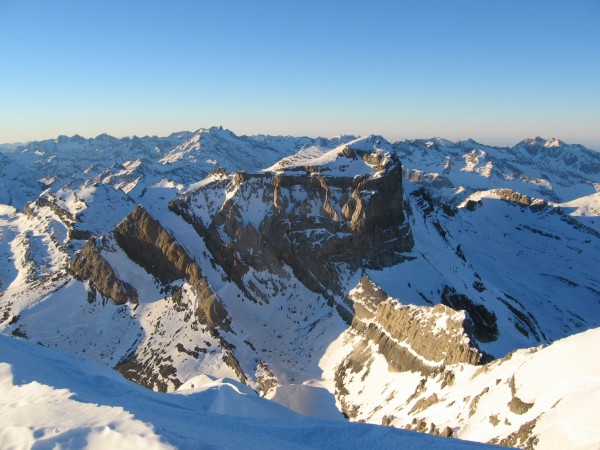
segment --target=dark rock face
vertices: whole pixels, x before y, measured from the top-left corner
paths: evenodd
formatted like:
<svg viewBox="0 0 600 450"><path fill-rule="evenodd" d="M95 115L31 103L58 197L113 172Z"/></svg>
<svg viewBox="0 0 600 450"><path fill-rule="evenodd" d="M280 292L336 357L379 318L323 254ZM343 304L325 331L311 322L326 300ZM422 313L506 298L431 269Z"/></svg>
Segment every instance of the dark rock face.
<svg viewBox="0 0 600 450"><path fill-rule="evenodd" d="M508 202L515 203L523 207L529 207L533 212L538 212L546 208L547 204L544 200L532 198L515 191L511 189L496 189L495 192L501 199Z"/></svg>
<svg viewBox="0 0 600 450"><path fill-rule="evenodd" d="M71 229L70 227L68 233L69 239L76 240L86 240L90 239L94 236L91 232L83 230L79 230L77 227L77 223L74 223Z"/></svg>
<svg viewBox="0 0 600 450"><path fill-rule="evenodd" d="M189 257L162 227L159 223L148 214L143 207L138 206L115 228L114 235L119 245L132 260L143 267L163 284L168 284L178 279L184 278L183 269L192 263Z"/></svg>
<svg viewBox="0 0 600 450"><path fill-rule="evenodd" d="M361 159L373 167L377 175L339 176L328 176L327 170L320 167L297 167L277 173L249 175L241 172L233 176L223 175L188 195L170 203L169 207L190 223L203 238L216 261L239 287L251 298L266 301L259 290L242 280L251 267L257 271L267 271L286 278L285 266L290 267L297 278L311 290L329 298L333 294L342 294L343 290L337 263L345 263L352 269L386 267L402 260L401 253L411 249L413 245L412 235L406 222L403 204L402 169L396 156L384 157L378 152L367 153L346 149L340 157L350 161ZM218 206L212 197L215 190L228 193L220 198ZM260 220L252 220L252 208L261 209Z"/></svg>
<svg viewBox="0 0 600 450"><path fill-rule="evenodd" d="M177 311L183 321L181 325L197 331L202 325L220 344L223 361L235 371L242 383L246 378L228 343L219 336L219 330L228 330L230 320L226 310L220 303L196 264L166 230L141 207L136 207L116 228L112 233L115 241L133 261L143 267L161 283L166 286L165 290L172 290L170 283L184 278L194 291L194 301L186 303L182 300L181 286L175 289L169 299L173 315ZM149 338L135 344L130 353L116 365L115 369L134 382L155 390L164 391L177 388L182 383L177 372L178 365L173 359L171 349L175 349L192 359L198 359L203 348L196 345L190 349L182 346L180 342L167 341L158 347ZM79 280L89 280L93 299L96 291L118 303L137 302L138 294L132 286L119 279L114 270L103 256L95 238L87 242L71 264L71 271ZM158 320L155 324L155 334L162 336L165 331Z"/></svg>
<svg viewBox="0 0 600 450"><path fill-rule="evenodd" d="M404 179L411 182L419 184L429 185L440 188L447 187L453 187L452 182L447 178L442 175L435 173L426 173L419 170L411 169L404 169Z"/></svg>
<svg viewBox="0 0 600 450"><path fill-rule="evenodd" d="M433 423L428 423L425 419L421 418L420 419L414 418L412 423L406 426L405 429L417 431L418 432L431 434L446 437L453 437L453 431L449 426L439 428Z"/></svg>
<svg viewBox="0 0 600 450"><path fill-rule="evenodd" d="M86 242L71 264L70 269L71 273L79 280L88 280L92 288L101 293L104 297L112 299L117 304L123 304L129 301L137 304L138 298L138 293L131 285L119 279L110 265L101 255L95 239L92 239Z"/></svg>
<svg viewBox="0 0 600 450"><path fill-rule="evenodd" d="M161 392L168 392L169 383L173 384L175 388L179 387L182 383L177 377L177 372L169 358L164 358L157 354L153 354L146 360L139 360L133 355L129 358L117 364L114 369L121 373L124 377L144 387Z"/></svg>
<svg viewBox="0 0 600 450"><path fill-rule="evenodd" d="M262 396L265 396L269 391L278 386L278 381L276 377L265 362L261 361L257 364L256 373L256 379L257 385Z"/></svg>
<svg viewBox="0 0 600 450"><path fill-rule="evenodd" d="M199 268L187 253L161 225L158 221L151 217L143 207L138 206L115 228L114 235L119 245L133 261L143 267L163 284L169 284L176 280L185 278L194 288L198 297L198 307L196 311L197 318L206 325L220 327L226 329L229 323L227 312L210 288Z"/></svg>
<svg viewBox="0 0 600 450"><path fill-rule="evenodd" d="M539 416L534 419L525 423L516 431L510 434L506 437L502 439L500 438L495 438L489 441L488 443L503 446L531 450L535 449L539 441L539 437L534 432L535 427L540 416Z"/></svg>
<svg viewBox="0 0 600 450"><path fill-rule="evenodd" d="M24 212L30 217L35 216L40 208L47 207L51 209L58 217L67 228L69 239L78 240L88 240L95 236L89 231L80 229L81 225L78 216L69 212L58 205L57 199L50 194L45 195L47 196L40 196L33 202L25 205Z"/></svg>
<svg viewBox="0 0 600 450"><path fill-rule="evenodd" d="M241 382L246 383L247 378L234 354L235 347L227 342L219 333L216 327L211 328L199 320L194 306L197 302L194 288L186 283L174 289L171 296L165 299L168 306L159 314L148 318L146 326L153 331L144 338L140 335L140 340L133 345L129 353L113 367L130 380L155 391L166 392L178 389L189 376L184 367L198 364L209 355L230 367ZM183 373L179 372L183 366Z"/></svg>
<svg viewBox="0 0 600 450"><path fill-rule="evenodd" d="M509 380L509 384L511 391L512 397L510 402L508 404L510 411L516 414L520 415L524 414L531 409L534 405L533 403L529 403L525 402L519 398L516 394L515 380L514 376Z"/></svg>
<svg viewBox="0 0 600 450"><path fill-rule="evenodd" d="M428 307L417 307L410 305L398 305L388 300L377 309L376 320L393 340L405 340L413 350L425 358L436 363L452 364L461 363L477 364L481 363L483 355L469 339L465 340L466 328L464 318L451 309L439 304L432 308Z"/></svg>
<svg viewBox="0 0 600 450"><path fill-rule="evenodd" d="M445 286L442 295L442 304L450 307L455 310L463 310L467 312L472 323L472 334L481 342L490 342L495 340L498 335L497 323L495 314L491 312L481 304L477 304L464 295L456 293L456 290L448 286Z"/></svg>

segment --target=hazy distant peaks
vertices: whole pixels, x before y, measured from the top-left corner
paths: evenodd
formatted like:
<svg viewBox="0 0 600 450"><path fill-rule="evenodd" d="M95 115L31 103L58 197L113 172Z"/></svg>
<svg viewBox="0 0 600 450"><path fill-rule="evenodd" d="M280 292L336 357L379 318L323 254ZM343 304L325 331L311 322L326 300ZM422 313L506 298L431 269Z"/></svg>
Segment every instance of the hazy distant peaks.
<svg viewBox="0 0 600 450"><path fill-rule="evenodd" d="M554 138L546 139L539 136L534 137L536 138L527 138L519 143L529 146L542 147L551 148L556 147L560 147L567 144L562 141L558 139Z"/></svg>

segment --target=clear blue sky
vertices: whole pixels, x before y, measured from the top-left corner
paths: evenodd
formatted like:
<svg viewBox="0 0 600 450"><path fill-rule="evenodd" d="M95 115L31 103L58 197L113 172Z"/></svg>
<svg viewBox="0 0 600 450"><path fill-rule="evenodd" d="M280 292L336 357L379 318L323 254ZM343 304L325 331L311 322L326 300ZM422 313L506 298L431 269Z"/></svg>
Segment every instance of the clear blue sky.
<svg viewBox="0 0 600 450"><path fill-rule="evenodd" d="M473 138L486 143L511 144L530 136L556 137L600 149L600 0L525 0L487 1L479 0L313 1L255 0L172 1L0 0L0 143L55 137L59 134L91 136L106 132L115 136L157 134L221 125L239 134L267 133L300 135L381 134L390 140L437 136L458 139Z"/></svg>

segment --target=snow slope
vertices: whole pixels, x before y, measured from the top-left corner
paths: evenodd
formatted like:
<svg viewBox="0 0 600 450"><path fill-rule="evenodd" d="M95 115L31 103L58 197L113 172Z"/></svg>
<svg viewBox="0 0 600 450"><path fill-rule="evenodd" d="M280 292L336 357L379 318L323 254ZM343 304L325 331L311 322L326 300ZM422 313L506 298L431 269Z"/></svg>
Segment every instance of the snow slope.
<svg viewBox="0 0 600 450"><path fill-rule="evenodd" d="M23 341L0 335L0 448L58 447L65 448L116 449L149 448L155 449L186 448L367 448L453 449L486 448L483 445L422 435L417 433L375 426L302 418L278 405L260 398L251 391L230 380L215 380L201 388L181 391L175 394L158 394L140 387L124 379L117 373L89 361Z"/></svg>
<svg viewBox="0 0 600 450"><path fill-rule="evenodd" d="M433 376L426 377L416 372L399 372L391 370L385 358L375 350L371 352L371 360L361 369L345 375L342 382L349 394L343 397L345 404L355 407L356 420L424 431L449 429L456 438L524 448L553 449L597 449L600 445L600 361L597 345L600 334L600 328L595 328L555 342L549 346L519 350L483 366L464 364L447 365ZM332 391L340 375L336 371L342 359L361 343L361 338L351 329L333 343L321 362L326 383Z"/></svg>

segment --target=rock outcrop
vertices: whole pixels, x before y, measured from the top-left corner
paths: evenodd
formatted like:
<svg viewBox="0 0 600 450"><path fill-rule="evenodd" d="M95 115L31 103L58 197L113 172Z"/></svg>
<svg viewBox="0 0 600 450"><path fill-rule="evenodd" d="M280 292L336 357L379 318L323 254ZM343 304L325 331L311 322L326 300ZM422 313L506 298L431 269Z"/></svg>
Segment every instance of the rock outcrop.
<svg viewBox="0 0 600 450"><path fill-rule="evenodd" d="M211 181L204 184L196 190L171 202L170 208L192 224L207 246L216 261L239 287L251 298L261 301L268 301L246 276L252 268L255 272L267 271L285 279L287 267L309 289L329 298L343 293L343 276L338 272L341 263L355 270L362 267L377 268L389 266L402 260L402 254L413 247L412 235L406 221L403 203L402 168L397 156L381 151L363 152L346 147L336 155L335 162L342 166L334 175L330 166L310 163L288 167L283 165L269 173L229 175L223 172L214 173ZM364 169L357 174L350 169L354 164Z"/></svg>
<svg viewBox="0 0 600 450"><path fill-rule="evenodd" d="M32 217L39 213L40 209L46 207L50 209L59 219L64 224L68 231L68 238L71 240L87 240L93 238L94 234L88 230L82 229L82 225L79 221L78 215L70 212L60 206L56 197L48 193L45 193L41 195L33 202L26 204L24 208L24 212L27 216Z"/></svg>
<svg viewBox="0 0 600 450"><path fill-rule="evenodd" d="M470 320L467 324L467 326L475 337L481 342L490 342L495 340L498 335L498 331L496 315L488 310L484 305L475 303L465 295L457 293L455 289L448 286L444 286L441 299L443 304L455 310L463 310L467 312Z"/></svg>
<svg viewBox="0 0 600 450"><path fill-rule="evenodd" d="M132 260L144 268L164 285L168 285L176 280L185 278L195 290L198 297L198 306L195 314L199 320L210 327L228 328L229 321L227 312L219 301L201 272L199 268L188 254L164 228L141 206L137 206L114 230L114 235L119 245Z"/></svg>
<svg viewBox="0 0 600 450"><path fill-rule="evenodd" d="M345 413L350 417L356 417L358 405L354 405L345 399L350 393L346 388L346 378L351 374L368 373L372 360L370 346L376 346L378 351L386 360L389 370L395 372L417 372L426 377L443 373L447 365L465 363L477 365L487 363L491 358L478 348L472 334L473 325L464 311L457 311L440 303L433 307L409 305L403 305L397 300L391 298L367 276L363 276L359 284L348 296L356 312L349 334L360 338L359 342L337 367L335 375L336 387L336 396L340 402Z"/></svg>
<svg viewBox="0 0 600 450"><path fill-rule="evenodd" d="M479 364L486 362L490 358L476 346L471 330L473 326L464 311L457 311L440 303L433 307L409 305L403 305L397 300L391 298L367 276L363 276L358 286L350 293L349 297L353 304L356 314L351 327L359 335L377 345L381 354L385 356L391 369L397 371L418 371L424 374L430 374L445 365L460 363Z"/></svg>
<svg viewBox="0 0 600 450"><path fill-rule="evenodd" d="M547 203L542 199L536 198L532 198L528 196L522 194L511 189L504 188L502 189L497 189L494 191L500 199L511 203L515 203L523 207L527 207L535 212L539 212L547 207Z"/></svg>
<svg viewBox="0 0 600 450"><path fill-rule="evenodd" d="M127 302L132 302L137 303L138 299L138 293L132 286L124 281L119 279L114 270L108 262L101 254L101 250L95 239L90 239L84 245L72 262L70 266L70 270L74 277L80 280L87 280L92 290L96 290L105 297L113 300L115 304L123 304Z"/></svg>
<svg viewBox="0 0 600 450"><path fill-rule="evenodd" d="M46 207L50 208L66 225L70 225L76 221L76 217L72 214L59 206L55 198L49 194L47 195L38 197L35 201L30 204L27 204L24 209L25 213L30 216L35 214L35 208L39 208Z"/></svg>

